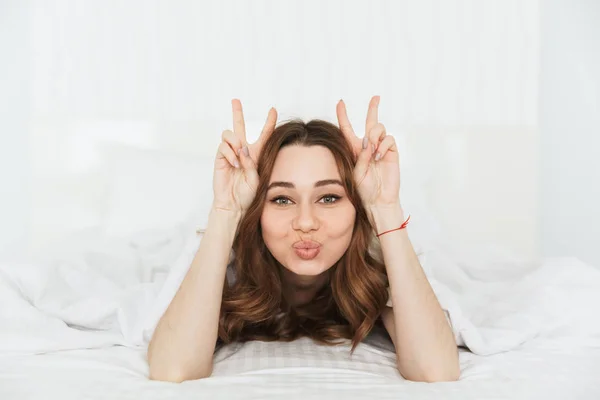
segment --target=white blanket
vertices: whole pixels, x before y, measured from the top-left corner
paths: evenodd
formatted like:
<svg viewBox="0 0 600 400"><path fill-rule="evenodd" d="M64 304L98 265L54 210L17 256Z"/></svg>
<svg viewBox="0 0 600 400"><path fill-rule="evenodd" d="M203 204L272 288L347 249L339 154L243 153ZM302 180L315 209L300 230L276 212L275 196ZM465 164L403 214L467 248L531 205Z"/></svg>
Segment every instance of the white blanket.
<svg viewBox="0 0 600 400"><path fill-rule="evenodd" d="M120 241L94 236L69 242L61 251L46 255L46 261L25 262L3 262L0 266L0 354L37 354L69 349L95 348L116 345L141 349L147 346L157 322L169 304L185 275L201 239L193 230L184 227L166 232L155 232ZM494 354L516 348L526 343L555 348L586 346L600 347L600 319L594 317L600 304L600 270L573 258L546 259L539 265L518 264L507 259L499 260L472 253L457 253L456 247L448 243L422 241L414 246L421 255L420 260L440 303L449 315L457 343L480 355ZM145 283L143 270L157 265L171 266L167 278Z"/></svg>

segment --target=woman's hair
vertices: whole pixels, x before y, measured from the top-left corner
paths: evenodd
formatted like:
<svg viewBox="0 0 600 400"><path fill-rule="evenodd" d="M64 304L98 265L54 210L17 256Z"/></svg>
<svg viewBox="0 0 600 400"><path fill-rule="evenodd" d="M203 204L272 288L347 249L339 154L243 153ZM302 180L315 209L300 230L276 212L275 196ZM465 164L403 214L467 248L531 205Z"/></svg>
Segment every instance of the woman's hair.
<svg viewBox="0 0 600 400"><path fill-rule="evenodd" d="M305 335L321 344L334 345L340 343L340 339L350 339L352 343L351 353L376 325L380 326L380 314L388 299L388 280L380 249L376 247L374 231L358 193L353 177L353 170L356 161L351 148L340 129L331 123L321 120L312 120L306 123L300 120L292 120L277 127L264 145L257 164L259 182L255 198L240 221L233 245L235 276L235 281L231 286L224 284L218 331L218 345L254 340L271 341L290 341ZM336 264L327 271L329 280L308 304L293 307L287 302L282 293L282 266L269 251L262 237L261 216L266 200L266 193L278 152L283 148L290 145L313 146L322 146L330 150L336 162L347 195L354 206L356 214L352 237L348 248Z"/></svg>

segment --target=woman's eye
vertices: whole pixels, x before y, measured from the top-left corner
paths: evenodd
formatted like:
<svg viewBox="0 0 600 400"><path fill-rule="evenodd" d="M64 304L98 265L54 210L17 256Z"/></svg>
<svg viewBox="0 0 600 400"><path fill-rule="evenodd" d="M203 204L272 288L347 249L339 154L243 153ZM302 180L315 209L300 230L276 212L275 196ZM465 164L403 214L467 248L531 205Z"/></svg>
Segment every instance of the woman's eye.
<svg viewBox="0 0 600 400"><path fill-rule="evenodd" d="M332 204L339 200L340 198L339 196L335 195L326 195L321 198L325 204Z"/></svg>
<svg viewBox="0 0 600 400"><path fill-rule="evenodd" d="M273 198L272 202L278 205L288 205L291 203L290 199L289 199L285 197L278 197L274 199Z"/></svg>
<svg viewBox="0 0 600 400"><path fill-rule="evenodd" d="M280 206L285 206L293 204L292 200L286 197L279 196L271 200L272 204L273 203ZM320 202L326 204L333 204L337 202L341 197L336 195L330 194L332 195L326 195L322 197L321 196Z"/></svg>

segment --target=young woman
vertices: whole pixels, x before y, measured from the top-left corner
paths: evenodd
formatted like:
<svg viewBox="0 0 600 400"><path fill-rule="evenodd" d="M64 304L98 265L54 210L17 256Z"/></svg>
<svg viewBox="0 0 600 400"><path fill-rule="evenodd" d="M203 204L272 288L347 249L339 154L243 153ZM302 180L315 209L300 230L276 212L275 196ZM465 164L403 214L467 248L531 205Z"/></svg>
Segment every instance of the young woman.
<svg viewBox="0 0 600 400"><path fill-rule="evenodd" d="M350 125L343 100L336 105L339 127L321 120L288 122L276 127L277 113L272 108L257 143L247 144L242 107L238 100L232 100L234 130L223 132L215 163L213 184L214 198L207 229L188 272L176 295L158 324L148 350L151 379L181 381L211 376L215 347L235 341L262 340L292 340L305 335L322 344L335 345L342 339L351 339L353 350L378 323L384 326L395 346L398 370L406 379L427 382L457 380L460 374L457 349L451 328L421 267L405 229L407 223L399 197L400 174L398 148L378 119L379 96L374 96L369 105L364 138L357 137ZM228 266L231 249L236 256Z"/></svg>

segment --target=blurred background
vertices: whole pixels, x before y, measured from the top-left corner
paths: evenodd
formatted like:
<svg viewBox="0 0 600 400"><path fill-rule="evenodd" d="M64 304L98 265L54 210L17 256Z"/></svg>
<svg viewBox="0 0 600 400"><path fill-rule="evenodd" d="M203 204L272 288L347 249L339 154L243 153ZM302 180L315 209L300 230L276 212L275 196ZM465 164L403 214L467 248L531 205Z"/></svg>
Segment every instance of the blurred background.
<svg viewBox="0 0 600 400"><path fill-rule="evenodd" d="M336 123L335 104L343 97L356 131L362 136L367 104L372 95L381 95L380 119L401 144L401 198L452 239L469 246L493 245L524 259L570 255L600 267L600 68L600 2L593 0L490 0L318 1L0 0L0 255L35 251L66 235L97 228L114 235L125 235L147 228L158 228L182 221L194 209L205 210L212 196L212 162L223 129L231 129L231 98L242 99L250 141L257 136L271 106L278 108L280 120L322 118Z"/></svg>

